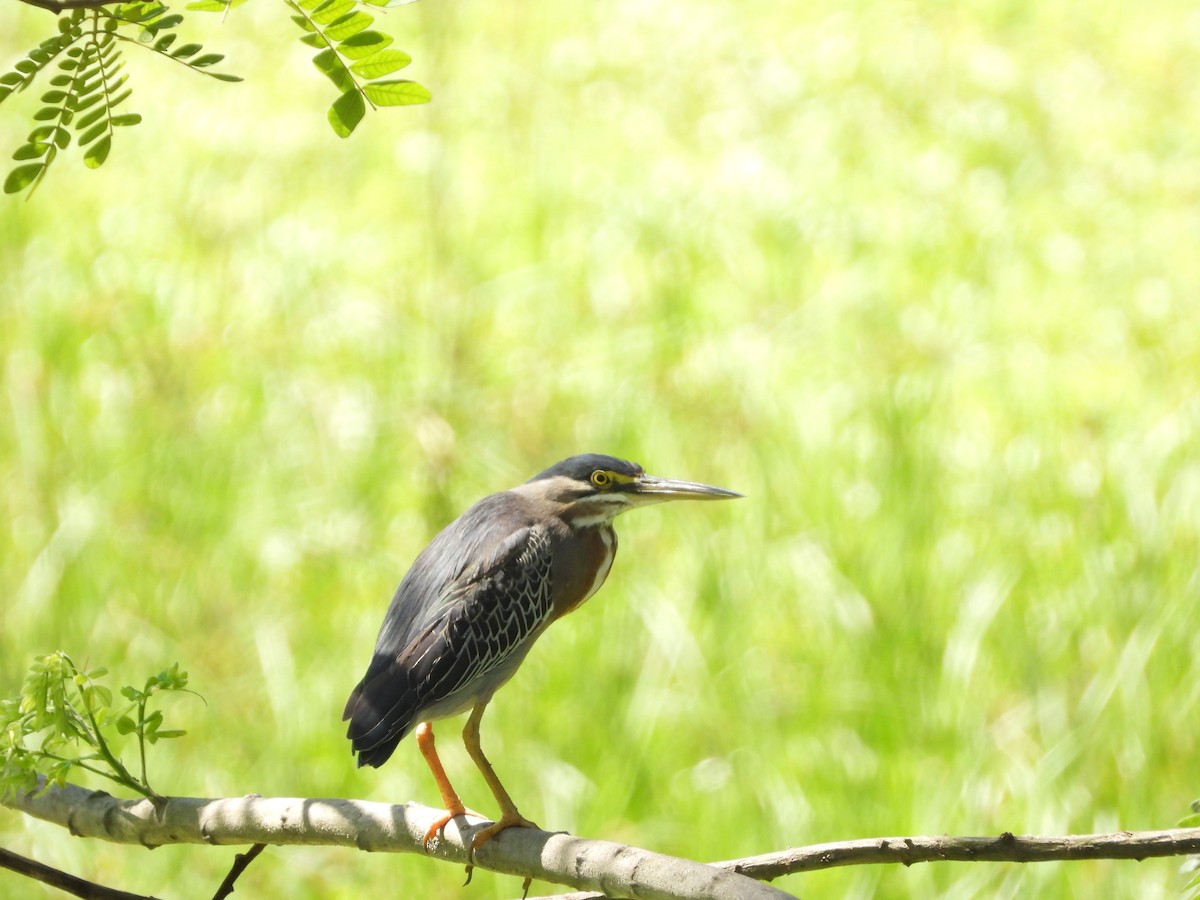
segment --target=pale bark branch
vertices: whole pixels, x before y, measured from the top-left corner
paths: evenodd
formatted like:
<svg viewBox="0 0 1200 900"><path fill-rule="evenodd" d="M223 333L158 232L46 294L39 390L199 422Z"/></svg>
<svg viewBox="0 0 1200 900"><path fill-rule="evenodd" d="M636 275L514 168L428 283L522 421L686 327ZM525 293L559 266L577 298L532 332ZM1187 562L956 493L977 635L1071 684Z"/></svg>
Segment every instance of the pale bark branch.
<svg viewBox="0 0 1200 900"><path fill-rule="evenodd" d="M946 861L977 862L989 861L1021 863L1097 859L1121 859L1138 861L1149 858L1200 854L1200 827L1170 830L1060 836L1019 836L1009 833L986 837L925 836L921 837L884 837L814 845L711 864L757 878L770 880L785 875L849 865L894 864ZM532 898L528 900L600 900L604 895L588 891Z"/></svg>
<svg viewBox="0 0 1200 900"><path fill-rule="evenodd" d="M145 799L124 800L69 784L40 793L18 793L0 797L3 805L64 827L74 835L151 847L177 843L307 845L346 846L368 851L426 853L422 837L441 812L413 803L394 805L360 800L246 797L225 799L165 798L157 804ZM792 895L732 871L619 844L520 828L506 830L474 854L474 864L490 870L635 900L780 900ZM465 865L471 863L468 850L471 837L487 820L456 820L446 827L444 837L431 844L430 855Z"/></svg>

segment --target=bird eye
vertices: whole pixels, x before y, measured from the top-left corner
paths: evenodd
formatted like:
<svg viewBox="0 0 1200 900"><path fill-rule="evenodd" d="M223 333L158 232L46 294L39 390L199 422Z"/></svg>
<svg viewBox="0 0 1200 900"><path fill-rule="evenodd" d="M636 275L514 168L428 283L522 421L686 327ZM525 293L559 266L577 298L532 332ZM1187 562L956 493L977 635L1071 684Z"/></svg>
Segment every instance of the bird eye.
<svg viewBox="0 0 1200 900"><path fill-rule="evenodd" d="M590 479L593 485L598 488L606 488L611 482L611 477L605 472L601 470L598 470L593 472Z"/></svg>

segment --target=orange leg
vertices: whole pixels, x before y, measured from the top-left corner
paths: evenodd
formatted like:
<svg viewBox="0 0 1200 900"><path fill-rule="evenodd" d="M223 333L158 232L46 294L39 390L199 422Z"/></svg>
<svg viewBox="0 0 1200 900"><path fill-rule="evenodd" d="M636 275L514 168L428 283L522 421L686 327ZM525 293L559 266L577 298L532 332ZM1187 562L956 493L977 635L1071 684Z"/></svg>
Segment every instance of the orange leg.
<svg viewBox="0 0 1200 900"><path fill-rule="evenodd" d="M415 735L419 749L432 773L446 811L427 831L423 842L426 848L435 837L440 837L446 825L455 817L466 815L467 811L447 777L436 751L433 731L431 722L422 722L416 728Z"/></svg>
<svg viewBox="0 0 1200 900"><path fill-rule="evenodd" d="M498 821L476 833L473 839L471 850L476 850L497 834L510 827L525 827L538 828L536 824L521 815L484 754L480 745L479 728L481 719L487 702L478 704L474 707L463 731L463 740L469 755L478 767L500 807L501 817Z"/></svg>

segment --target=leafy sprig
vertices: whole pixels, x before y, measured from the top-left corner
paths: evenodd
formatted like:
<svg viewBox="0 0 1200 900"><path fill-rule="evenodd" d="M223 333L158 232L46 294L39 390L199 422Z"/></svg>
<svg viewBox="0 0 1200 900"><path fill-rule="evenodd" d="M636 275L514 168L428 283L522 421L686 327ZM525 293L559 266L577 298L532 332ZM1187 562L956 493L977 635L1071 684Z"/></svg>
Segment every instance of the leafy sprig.
<svg viewBox="0 0 1200 900"><path fill-rule="evenodd" d="M201 44L186 44L173 51L168 50L177 37L172 29L182 22L182 16L169 14L166 6L156 0L139 0L92 10L76 9L58 20L59 35L42 42L10 71L0 76L0 101L28 87L39 73L54 63L59 72L50 79L51 89L41 96L43 106L34 113L35 127L12 157L21 163L9 172L3 186L6 193L35 190L60 152L68 147L73 135L83 151L84 164L96 169L107 160L116 128L134 125L141 121L140 114L115 112L131 95L127 75L119 74L124 65L119 41L136 44L220 80L239 81L239 77L206 70L224 57L219 54L200 54ZM137 41L118 31L121 27L136 28L140 33Z"/></svg>
<svg viewBox="0 0 1200 900"><path fill-rule="evenodd" d="M355 0L284 0L295 11L292 19L305 33L299 40L318 51L312 62L337 88L340 95L329 108L328 119L333 130L342 138L349 137L364 116L368 102L372 107L410 105L428 102L432 97L426 88L410 80L382 78L409 65L412 57L401 51L388 48L394 38L370 27L374 22L374 17L361 9Z"/></svg>
<svg viewBox="0 0 1200 900"><path fill-rule="evenodd" d="M127 685L119 692L129 703L114 706L112 692L97 681L107 673L104 668L82 671L63 651L35 658L18 698L0 701L0 794L13 790L34 790L40 774L47 777L47 784L64 784L73 768L97 774L154 800L160 799L147 778L146 745L186 734L183 730L163 728L163 711L150 709L151 703L161 692L187 691L187 674L176 664L149 678L141 689ZM132 774L113 749L120 736L136 736L141 776Z"/></svg>
<svg viewBox="0 0 1200 900"><path fill-rule="evenodd" d="M159 0L93 0L86 7L64 11L57 21L57 34L42 41L0 77L0 102L28 88L43 71L57 69L34 117L34 128L12 156L19 164L10 171L2 187L7 194L35 190L58 155L75 139L82 149L84 164L95 169L107 160L116 129L141 122L140 114L114 111L130 97L120 45L131 44L220 81L237 82L242 78L210 69L225 57L206 51L200 43L180 41L176 30L185 20ZM396 5L395 0L282 0L294 14L292 18L304 31L301 41L318 50L313 64L335 84L340 94L328 111L328 119L337 135L348 138L370 108L426 103L431 98L427 89L410 80L385 78L411 63L410 55L389 47L394 39L373 26L376 18L362 7ZM248 0L194 0L186 5L187 10L225 13Z"/></svg>

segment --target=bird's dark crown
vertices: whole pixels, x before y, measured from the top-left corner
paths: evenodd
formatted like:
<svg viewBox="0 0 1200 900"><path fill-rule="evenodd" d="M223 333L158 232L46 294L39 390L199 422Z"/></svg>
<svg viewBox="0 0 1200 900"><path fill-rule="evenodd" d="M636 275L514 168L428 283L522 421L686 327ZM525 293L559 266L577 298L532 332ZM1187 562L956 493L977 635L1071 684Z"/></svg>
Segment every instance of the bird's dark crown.
<svg viewBox="0 0 1200 900"><path fill-rule="evenodd" d="M556 477L565 477L577 481L588 482L595 471L613 472L633 478L644 474L641 466L633 462L602 454L583 454L574 456L559 462L530 479L531 482Z"/></svg>

